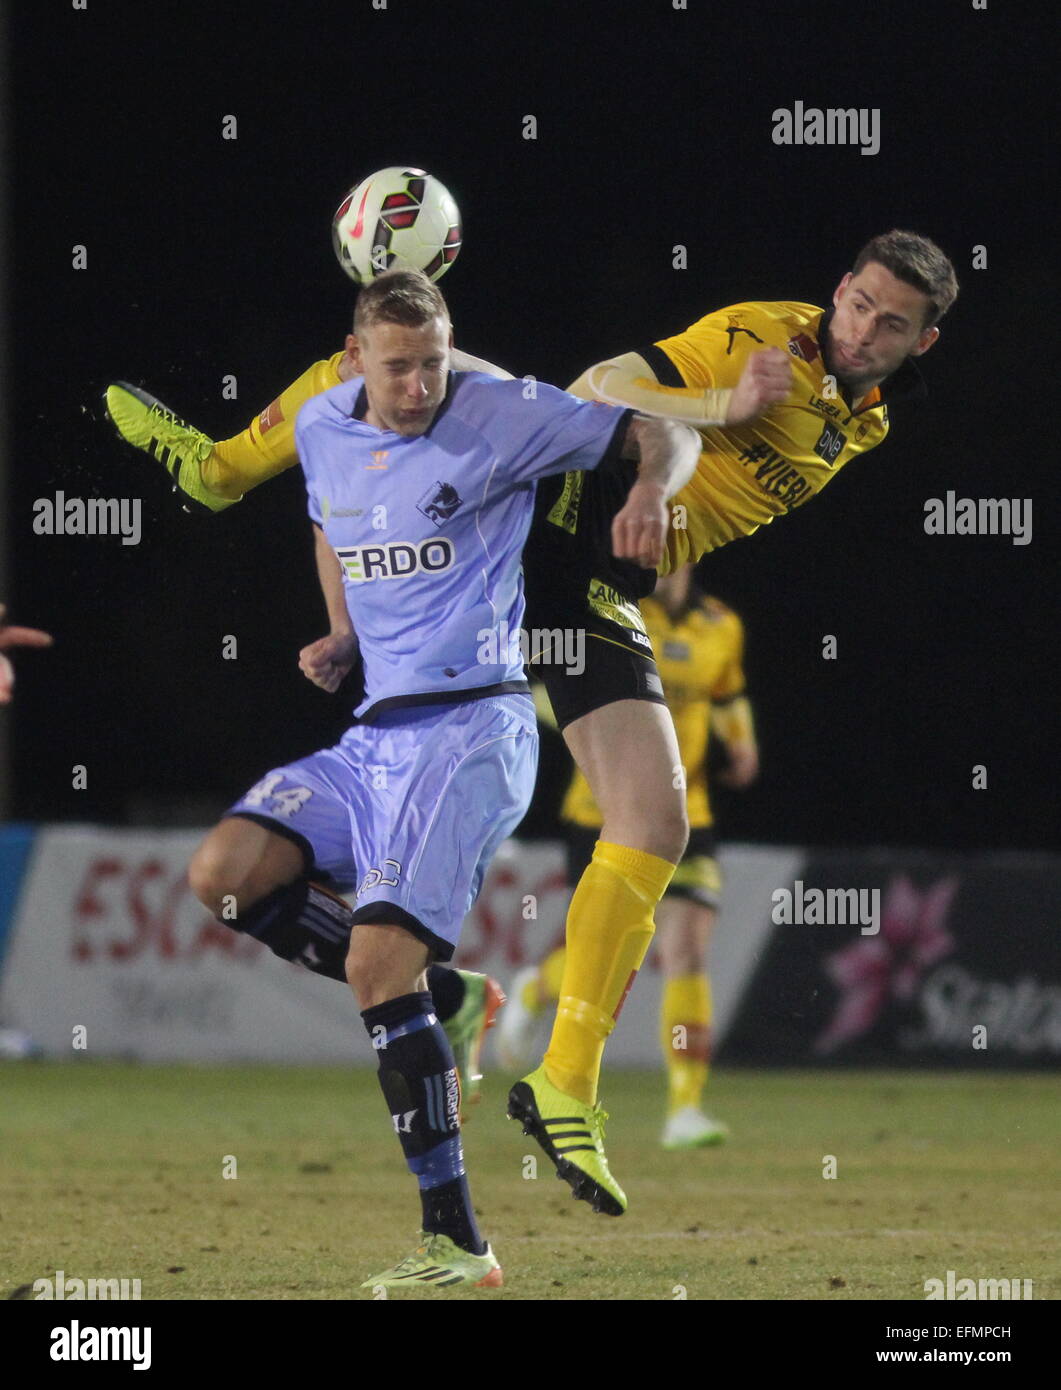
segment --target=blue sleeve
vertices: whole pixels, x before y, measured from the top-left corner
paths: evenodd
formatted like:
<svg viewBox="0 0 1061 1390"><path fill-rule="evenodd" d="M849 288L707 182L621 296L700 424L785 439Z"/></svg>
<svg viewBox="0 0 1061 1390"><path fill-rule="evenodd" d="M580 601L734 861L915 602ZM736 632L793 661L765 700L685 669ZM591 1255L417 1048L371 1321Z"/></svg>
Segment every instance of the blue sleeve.
<svg viewBox="0 0 1061 1390"><path fill-rule="evenodd" d="M307 508L309 516L316 525L323 526L323 517L316 490L313 464L314 452L312 441L313 434L311 430L312 416L307 416L307 406L313 403L308 402L300 409L295 426L295 438L296 450L303 470L308 502Z"/></svg>
<svg viewBox="0 0 1061 1390"><path fill-rule="evenodd" d="M547 384L533 383L534 397L525 399L526 386L519 380L508 382L489 381L477 387L485 407L480 427L504 462L507 480L517 483L530 482L557 473L595 469L606 456L617 454L623 443L627 422L634 412L598 402L583 401Z"/></svg>

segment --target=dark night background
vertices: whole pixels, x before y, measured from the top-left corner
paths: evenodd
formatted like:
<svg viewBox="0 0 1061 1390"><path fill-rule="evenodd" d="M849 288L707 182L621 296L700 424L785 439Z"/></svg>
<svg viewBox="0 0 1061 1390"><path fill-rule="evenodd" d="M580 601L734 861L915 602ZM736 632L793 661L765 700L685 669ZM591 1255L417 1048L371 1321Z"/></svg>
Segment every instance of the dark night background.
<svg viewBox="0 0 1061 1390"><path fill-rule="evenodd" d="M955 260L963 291L924 367L930 399L894 410L889 442L848 467L811 505L707 559L701 580L746 619L748 674L763 750L763 776L753 792L719 801L724 837L788 843L1051 847L1057 838L1056 735L1053 442L1038 413L1055 395L1046 321L1057 256L1037 209L1050 201L1047 27L996 0L982 13L965 0L903 0L883 5L652 3L412 4L215 5L91 0L83 13L64 3L25 5L9 20L13 177L8 403L10 619L54 632L54 651L22 655L11 731L17 818L207 824L262 772L337 738L345 710L297 672L297 650L324 630L298 473L289 473L212 522L183 515L159 466L119 444L99 415L99 393L112 378L137 380L218 439L235 433L308 364L340 348L354 297L330 250L329 217L347 188L376 167L408 162L436 173L458 198L467 239L444 284L460 345L517 371L565 385L590 363L681 330L708 310L748 298L826 302L865 240L896 225L930 234ZM55 494L143 497L143 542L34 536L32 502ZM960 496L1033 498L1034 541L924 535L924 502L951 489ZM807 106L881 108L881 149L774 146L770 113L800 100ZM548 833L562 773L554 739L544 737L542 790L526 830ZM71 791L71 766L88 765L88 790ZM824 633L837 635L839 660L820 659ZM221 660L223 635L238 637L239 660ZM688 246L689 269L671 269L671 247ZM88 246L88 270L70 269L75 243ZM221 378L236 374L239 400L222 400ZM524 115L538 117L537 141L520 138ZM987 791L970 787L976 763L988 766ZM988 269L970 269L976 244L988 246ZM220 138L227 114L238 117L238 141Z"/></svg>

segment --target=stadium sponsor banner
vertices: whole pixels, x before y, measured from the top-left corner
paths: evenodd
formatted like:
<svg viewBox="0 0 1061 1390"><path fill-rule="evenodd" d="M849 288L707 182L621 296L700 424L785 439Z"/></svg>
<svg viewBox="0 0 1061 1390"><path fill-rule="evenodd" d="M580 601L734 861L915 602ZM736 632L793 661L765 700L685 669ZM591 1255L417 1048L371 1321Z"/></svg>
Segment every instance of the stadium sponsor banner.
<svg viewBox="0 0 1061 1390"><path fill-rule="evenodd" d="M775 881L771 898L772 932L719 1052L720 1060L751 1064L1015 1067L1058 1066L1061 1053L1061 856L1004 853L960 854L876 851L809 854L796 879Z"/></svg>
<svg viewBox="0 0 1061 1390"><path fill-rule="evenodd" d="M105 830L88 826L38 829L33 853L25 863L0 984L0 1020L6 1028L24 1030L49 1057L122 1056L143 1060L371 1062L372 1056L353 998L345 987L277 959L259 944L214 921L191 894L185 871L201 832ZM479 900L465 924L456 964L492 973L506 986L519 968L540 958L562 940L568 896L560 845L509 841L494 860ZM738 846L720 855L728 892L714 954L717 1030L724 1030L770 925L767 886L792 875L803 857L789 852ZM623 1009L609 1049L609 1060L635 1065L658 1065L659 972L652 957Z"/></svg>

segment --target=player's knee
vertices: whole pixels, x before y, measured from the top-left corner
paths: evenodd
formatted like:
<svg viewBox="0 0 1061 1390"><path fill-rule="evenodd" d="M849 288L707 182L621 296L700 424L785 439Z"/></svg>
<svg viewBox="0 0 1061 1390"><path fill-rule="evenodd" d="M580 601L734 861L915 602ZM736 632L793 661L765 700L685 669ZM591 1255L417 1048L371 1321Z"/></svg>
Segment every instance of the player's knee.
<svg viewBox="0 0 1061 1390"><path fill-rule="evenodd" d="M238 887L230 858L213 846L209 838L193 854L188 870L189 883L195 896L216 917L221 917L225 896L238 895Z"/></svg>
<svg viewBox="0 0 1061 1390"><path fill-rule="evenodd" d="M363 924L353 930L345 964L347 981L363 1010L416 991L419 986L419 977L423 967L423 961L396 956L390 937L381 928Z"/></svg>
<svg viewBox="0 0 1061 1390"><path fill-rule="evenodd" d="M688 842L690 829L686 807L683 800L680 804L668 807L661 819L653 826L664 848L656 851L659 856L677 864L684 855Z"/></svg>
<svg viewBox="0 0 1061 1390"><path fill-rule="evenodd" d="M606 840L648 853L677 865L684 854L689 835L689 824L683 798L669 798L657 805L644 803L616 808L610 814L606 814L601 837Z"/></svg>
<svg viewBox="0 0 1061 1390"><path fill-rule="evenodd" d="M387 989L388 985L386 964L375 950L361 938L363 934L355 932L346 959L345 965L347 981L362 1009L370 1008L390 997Z"/></svg>
<svg viewBox="0 0 1061 1390"><path fill-rule="evenodd" d="M689 834L689 824L684 804L668 805L640 818L637 824L631 828L628 839L624 841L643 851L676 864L681 860L687 845Z"/></svg>

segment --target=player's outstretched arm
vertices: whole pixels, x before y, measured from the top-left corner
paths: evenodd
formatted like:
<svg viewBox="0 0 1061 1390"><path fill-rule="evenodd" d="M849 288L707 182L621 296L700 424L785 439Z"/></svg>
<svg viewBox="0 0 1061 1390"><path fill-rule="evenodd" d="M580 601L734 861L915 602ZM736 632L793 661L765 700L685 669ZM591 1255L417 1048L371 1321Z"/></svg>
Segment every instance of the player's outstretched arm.
<svg viewBox="0 0 1061 1390"><path fill-rule="evenodd" d="M595 364L567 388L570 393L585 399L594 399L700 428L724 424L732 391L725 389L676 388L660 385L651 367L639 353L629 352Z"/></svg>
<svg viewBox="0 0 1061 1390"><path fill-rule="evenodd" d="M771 405L785 399L792 384L792 370L788 355L777 347L751 353L734 387L678 388L661 385L647 362L637 353L627 353L594 365L568 388L572 394L638 410L644 413L701 428L743 425L758 417Z"/></svg>
<svg viewBox="0 0 1061 1390"><path fill-rule="evenodd" d="M357 654L357 640L347 610L339 561L327 540L321 527L314 524L315 553L318 575L328 614L330 633L303 648L299 655L299 667L311 682L330 693L335 691L352 668Z"/></svg>
<svg viewBox="0 0 1061 1390"><path fill-rule="evenodd" d="M613 551L618 558L631 559L644 567L655 568L662 559L669 518L666 500L682 488L695 471L701 448L700 437L688 426L667 420L636 415L629 421L622 451L624 457L638 459L638 475L621 510L616 514L612 524Z"/></svg>

